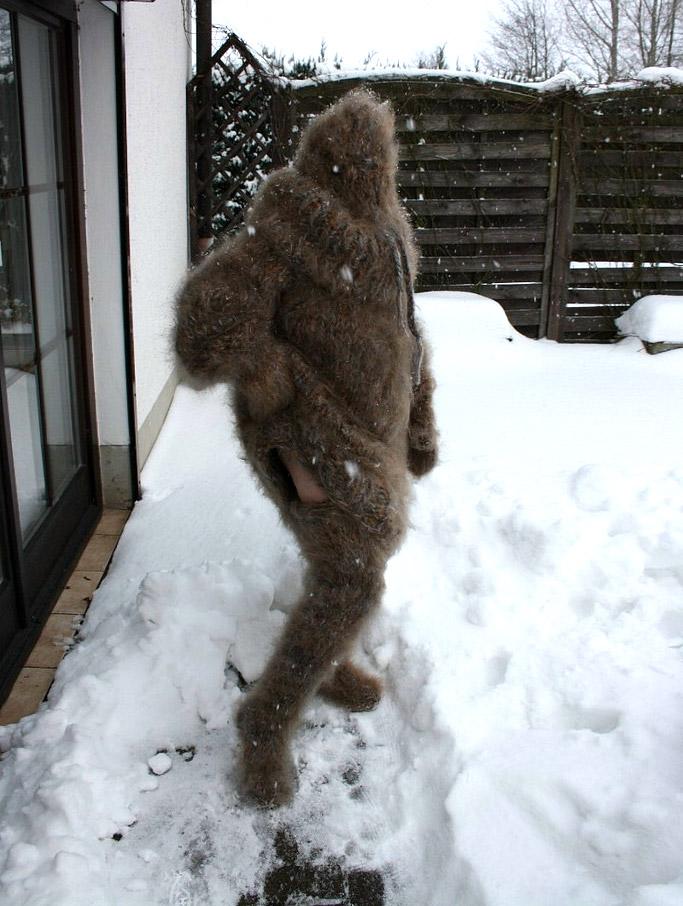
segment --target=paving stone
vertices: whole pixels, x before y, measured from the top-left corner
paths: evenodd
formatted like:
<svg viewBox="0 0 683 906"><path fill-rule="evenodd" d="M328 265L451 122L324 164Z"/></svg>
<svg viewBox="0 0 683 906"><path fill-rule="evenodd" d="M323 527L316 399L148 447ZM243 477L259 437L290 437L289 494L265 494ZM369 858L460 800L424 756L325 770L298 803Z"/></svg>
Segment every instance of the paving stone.
<svg viewBox="0 0 683 906"><path fill-rule="evenodd" d="M81 571L74 571L58 600L52 613L59 613L80 615L84 614L88 607L92 597L103 575L103 571L95 570L85 570Z"/></svg>
<svg viewBox="0 0 683 906"><path fill-rule="evenodd" d="M375 870L354 869L346 872L337 860L318 861L308 861L301 856L295 839L288 830L280 828L274 838L275 854L279 863L266 874L261 892L251 891L243 894L237 906L289 906L294 903L305 903L309 906L371 906L385 906L383 877Z"/></svg>
<svg viewBox="0 0 683 906"><path fill-rule="evenodd" d="M6 725L15 723L23 717L35 712L43 701L54 678L55 670L50 668L24 667L20 673L7 700L0 710L0 725Z"/></svg>
<svg viewBox="0 0 683 906"><path fill-rule="evenodd" d="M77 572L90 570L105 571L118 540L118 536L113 535L96 534L92 536L78 562L75 568Z"/></svg>
<svg viewBox="0 0 683 906"><path fill-rule="evenodd" d="M131 510L109 509L105 509L95 530L95 534L110 535L120 536L126 522L130 515Z"/></svg>
<svg viewBox="0 0 683 906"><path fill-rule="evenodd" d="M62 659L66 650L69 646L69 642L73 639L79 620L72 614L53 614L48 619L43 630L26 663L26 667L51 668L56 668Z"/></svg>

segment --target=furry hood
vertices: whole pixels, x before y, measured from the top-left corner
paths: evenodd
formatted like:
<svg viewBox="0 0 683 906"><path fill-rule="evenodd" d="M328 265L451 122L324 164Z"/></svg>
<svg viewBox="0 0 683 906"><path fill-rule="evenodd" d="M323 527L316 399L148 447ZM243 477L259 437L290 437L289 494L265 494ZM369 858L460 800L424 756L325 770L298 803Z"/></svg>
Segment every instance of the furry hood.
<svg viewBox="0 0 683 906"><path fill-rule="evenodd" d="M395 179L398 157L395 135L395 119L389 104L381 102L367 90L356 90L349 93L319 116L305 129L293 164L298 172L332 195L355 216L374 219L382 209L395 203L396 188Z"/></svg>
<svg viewBox="0 0 683 906"><path fill-rule="evenodd" d="M366 90L357 90L346 95L307 126L292 165L274 172L265 180L246 216L248 231L266 241L275 256L304 271L318 284L347 294L352 288L340 269L346 264L354 274L362 270L364 261L379 259L401 236L408 249L412 272L415 268L416 257L409 228L399 201L396 188L397 149L394 134L394 116L388 104L380 102ZM330 261L338 261L338 267L330 268Z"/></svg>

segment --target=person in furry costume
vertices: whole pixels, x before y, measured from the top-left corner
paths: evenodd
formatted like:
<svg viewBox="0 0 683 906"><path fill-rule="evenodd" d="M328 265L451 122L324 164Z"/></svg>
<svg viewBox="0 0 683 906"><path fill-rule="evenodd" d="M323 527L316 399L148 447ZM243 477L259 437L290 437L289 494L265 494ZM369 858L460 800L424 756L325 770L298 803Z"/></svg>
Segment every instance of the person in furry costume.
<svg viewBox="0 0 683 906"><path fill-rule="evenodd" d="M273 173L260 188L248 212L245 228L192 272L177 301L176 350L191 374L232 382L237 431L252 469L299 543L307 568L301 597L264 672L238 709L242 793L262 805L275 806L291 799L295 777L288 743L307 700L316 692L348 710L370 710L380 700L381 684L348 661L350 647L367 617L381 600L385 564L405 536L409 472L420 477L436 465L437 439L431 401L434 383L413 311L412 285L417 259L412 232L398 198L396 186L397 152L391 108L363 90L349 93L313 121L304 131L292 166Z"/></svg>

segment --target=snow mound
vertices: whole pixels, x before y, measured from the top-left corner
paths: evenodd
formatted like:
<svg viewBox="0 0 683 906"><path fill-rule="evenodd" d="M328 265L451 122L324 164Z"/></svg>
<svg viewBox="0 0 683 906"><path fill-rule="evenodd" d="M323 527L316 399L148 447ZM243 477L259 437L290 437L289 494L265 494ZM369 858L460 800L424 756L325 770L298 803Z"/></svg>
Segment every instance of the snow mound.
<svg viewBox="0 0 683 906"><path fill-rule="evenodd" d="M472 344L484 345L497 344L503 341L511 342L514 338L522 341L526 339L513 328L502 306L491 298L471 292L434 292L418 293L415 298L418 309L429 308L430 322L434 317L444 324L442 329L437 328L435 332L447 336L450 341L466 347Z"/></svg>
<svg viewBox="0 0 683 906"><path fill-rule="evenodd" d="M627 336L635 336L646 342L683 343L683 295L650 295L640 299L615 321L621 334Z"/></svg>
<svg viewBox="0 0 683 906"><path fill-rule="evenodd" d="M683 69L674 67L653 67L642 68L635 77L638 81L657 84L676 85L683 85Z"/></svg>
<svg viewBox="0 0 683 906"><path fill-rule="evenodd" d="M143 582L138 600L140 614L153 631L155 645L160 651L171 652L176 651L178 638L185 638L186 655L181 663L160 663L165 676L174 676L186 702L191 696L197 703L198 714L212 724L213 705L206 699L206 690L197 686L197 678L214 673L222 674L226 658L246 682L252 682L259 676L273 646L273 642L285 620L284 613L272 609L275 592L272 580L248 561L236 560L228 564L205 564L199 567L172 572L151 574ZM194 666L201 660L205 668L199 674ZM218 721L224 718L223 708L219 708ZM213 669L206 669L215 661Z"/></svg>
<svg viewBox="0 0 683 906"><path fill-rule="evenodd" d="M139 794L156 790L160 780L155 775L167 773L172 765L168 753L193 743L200 729L222 728L231 717L237 690L233 674L236 669L248 681L259 675L285 619L284 614L270 609L274 601L274 583L252 563L238 559L226 564L212 564L146 575L134 602L95 626L64 662L49 707L22 721L3 741L10 750L3 764L4 819L0 836L9 857L0 878L10 902L28 902L27 895L42 889L42 878L57 876L53 902L64 904L80 903L72 886L76 875L85 880L103 869L108 852L98 841L124 833L137 822L139 806L132 805ZM12 800L27 796L32 804L18 815L11 807ZM117 902L114 897L85 903ZM51 760L45 761L46 746Z"/></svg>

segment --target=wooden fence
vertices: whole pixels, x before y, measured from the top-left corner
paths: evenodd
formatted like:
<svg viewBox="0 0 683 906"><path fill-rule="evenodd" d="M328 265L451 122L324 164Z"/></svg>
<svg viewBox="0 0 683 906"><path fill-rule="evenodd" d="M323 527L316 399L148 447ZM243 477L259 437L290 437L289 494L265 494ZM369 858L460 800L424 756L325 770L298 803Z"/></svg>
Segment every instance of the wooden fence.
<svg viewBox="0 0 683 906"><path fill-rule="evenodd" d="M415 225L422 253L418 290L453 289L480 292L497 300L506 310L512 324L527 335L569 341L605 341L615 337L614 319L640 295L651 292L683 293L683 88L646 87L588 92L572 90L550 93L527 86L425 75L417 78L344 79L293 86L293 119L299 126L351 88L362 84L394 103L400 146L399 189Z"/></svg>
<svg viewBox="0 0 683 906"><path fill-rule="evenodd" d="M482 293L496 299L505 309L513 326L529 336L569 341L609 341L615 337L614 319L639 296L650 292L683 293L683 87L632 86L592 91L572 89L550 92L528 86L466 77L393 74L288 83L272 82L273 91L250 93L260 99L259 136L265 135L272 160L289 158L304 124L349 89L361 85L392 102L396 113L400 151L399 188L414 223L422 254L417 290L456 289ZM232 186L223 178L232 227L241 221L234 198L249 200L237 175ZM223 142L218 160L235 159L234 151ZM224 231L215 212L210 226L215 235ZM221 211L221 197L213 197L212 212ZM244 156L244 138L238 133L234 140ZM233 128L240 116L229 115Z"/></svg>

